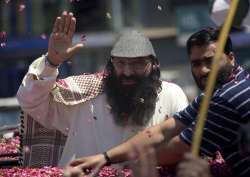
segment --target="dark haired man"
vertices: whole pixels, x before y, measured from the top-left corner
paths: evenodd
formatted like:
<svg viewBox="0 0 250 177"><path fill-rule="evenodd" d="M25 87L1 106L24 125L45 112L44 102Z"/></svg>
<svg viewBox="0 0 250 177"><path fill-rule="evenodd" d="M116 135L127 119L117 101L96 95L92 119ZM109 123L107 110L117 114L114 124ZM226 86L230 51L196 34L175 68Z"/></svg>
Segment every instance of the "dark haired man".
<svg viewBox="0 0 250 177"><path fill-rule="evenodd" d="M232 44L230 38L228 38L219 66L219 72L215 89L209 105L208 114L203 131L203 135L200 149L201 153L211 156L213 156L218 149L221 152L228 165L232 168L234 175L240 177L250 177L250 155L242 155L239 151L239 145L238 133L240 126L246 124L250 119L250 78L248 73L236 63L232 48ZM156 147L156 155L159 165L165 165L174 164L179 162L183 158L183 154L190 151L190 146L192 142L192 138L198 112L204 93L201 93L190 105L183 110L177 113L171 118L153 127L147 129L133 137L124 143L107 151L105 155L101 154L88 157L83 157L72 162L66 167L66 171L73 171L79 168L83 170L87 168L99 167L108 163L116 163L132 159L129 155L136 145L140 150L144 147L151 146ZM218 43L219 29L207 28L193 34L187 41L187 52L189 56L193 76L199 88L203 91L206 85L206 82L211 69L211 64L215 55Z"/></svg>
<svg viewBox="0 0 250 177"><path fill-rule="evenodd" d="M48 54L41 57L32 63L18 91L17 96L19 102L23 110L45 127L59 130L64 134L68 136L59 165L64 165L72 159L103 152L107 149L122 142L144 128L158 124L163 121L168 117L187 106L187 100L185 95L180 87L172 83L164 82L160 80L160 74L159 63L151 43L144 35L134 30L124 32L115 44L111 52L111 56L107 64L104 74L85 75L68 77L68 78L56 81L58 73L58 66L64 61L70 58L76 51L82 47L82 44L72 45L72 39L75 29L76 20L71 13L63 12L62 16L57 18L49 42Z"/></svg>

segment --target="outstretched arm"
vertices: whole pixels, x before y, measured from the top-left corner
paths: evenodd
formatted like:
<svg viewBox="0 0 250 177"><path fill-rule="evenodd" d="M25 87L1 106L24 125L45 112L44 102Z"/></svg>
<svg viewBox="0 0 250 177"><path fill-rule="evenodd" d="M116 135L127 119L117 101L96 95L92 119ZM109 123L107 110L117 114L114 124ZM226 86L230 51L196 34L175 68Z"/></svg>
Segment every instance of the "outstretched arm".
<svg viewBox="0 0 250 177"><path fill-rule="evenodd" d="M108 162L114 163L118 163L130 160L134 160L138 158L139 154L134 153L134 149L142 149L150 147L160 148L159 153L163 152L164 148L166 150L169 148L168 145L172 138L178 135L186 126L179 121L173 118L171 118L153 127L145 129L145 130L140 132L122 144L115 147L107 151L107 155L109 159L102 154L98 154L93 156L85 157L75 160L69 163L69 164L65 169L66 176L70 176L71 172L75 172L77 171L83 172L87 169L96 169L93 171L97 171ZM131 157L131 153L134 154Z"/></svg>
<svg viewBox="0 0 250 177"><path fill-rule="evenodd" d="M140 132L136 135L128 140L124 143L111 149L107 151L107 153L112 163L117 163L129 160L133 160L129 155L130 152L133 151L134 147L139 147L139 149L141 149L145 147L154 147L157 149L161 149L167 148L168 144L172 138L179 134L185 127L185 125L180 122L180 121L173 118L171 118L163 122L158 125L146 129Z"/></svg>

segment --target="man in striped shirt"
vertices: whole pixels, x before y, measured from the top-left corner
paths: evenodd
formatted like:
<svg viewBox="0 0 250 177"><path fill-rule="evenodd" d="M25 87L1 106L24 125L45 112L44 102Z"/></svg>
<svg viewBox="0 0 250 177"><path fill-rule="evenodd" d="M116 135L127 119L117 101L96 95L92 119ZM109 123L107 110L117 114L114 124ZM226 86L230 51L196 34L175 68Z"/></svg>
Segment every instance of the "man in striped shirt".
<svg viewBox="0 0 250 177"><path fill-rule="evenodd" d="M242 154L239 150L238 132L241 126L250 121L250 79L248 73L236 63L234 55L232 51L232 44L230 38L228 38L219 66L219 70L216 85L209 107L207 118L205 125L200 149L201 153L212 156L219 150L222 154L227 163L232 169L235 176L242 177L250 177L250 154ZM129 155L133 152L135 146L140 148L150 146L156 147L156 157L159 165L165 165L176 164L183 158L183 154L189 151L191 146L193 133L196 122L197 115L204 93L201 93L189 106L182 111L176 114L171 118L156 126L147 129L139 133L124 143L116 147L109 150L103 154L98 154L93 156L80 158L72 162L65 168L69 171L76 172L74 167L78 167L83 170L87 168L100 167L108 163L116 163L132 159L137 157ZM187 50L191 64L191 68L193 76L199 88L203 91L211 69L211 65L217 48L217 42L219 35L219 29L207 28L193 34L187 41Z"/></svg>
<svg viewBox="0 0 250 177"><path fill-rule="evenodd" d="M240 126L246 124L250 119L250 81L249 74L244 69L237 65L232 50L232 46L230 38L228 38L220 66L219 73L217 79L217 87L211 99L208 111L207 119L203 131L202 143L200 148L201 152L211 156L219 149L226 161L231 167L233 171L237 173L238 176L250 176L250 156L244 156L240 154L238 146L238 133ZM201 31L191 36L187 43L187 51L190 57L192 72L194 79L201 90L204 90L210 69L210 64L212 61L215 53L216 45L216 41L218 37L218 31L209 28ZM201 93L186 109L174 115L175 119L179 120L187 126L180 134L180 139L187 144L191 144L194 127L199 107L201 103L204 93Z"/></svg>

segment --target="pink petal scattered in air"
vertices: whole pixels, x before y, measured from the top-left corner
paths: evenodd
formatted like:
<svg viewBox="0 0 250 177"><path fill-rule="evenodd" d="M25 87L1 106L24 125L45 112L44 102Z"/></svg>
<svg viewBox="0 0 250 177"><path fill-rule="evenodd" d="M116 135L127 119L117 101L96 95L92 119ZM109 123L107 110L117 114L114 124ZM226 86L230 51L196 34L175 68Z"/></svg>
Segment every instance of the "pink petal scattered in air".
<svg viewBox="0 0 250 177"><path fill-rule="evenodd" d="M82 42L85 42L86 40L86 35L82 34L80 38L81 43Z"/></svg>
<svg viewBox="0 0 250 177"><path fill-rule="evenodd" d="M43 40L47 39L47 35L43 33L43 34L40 35L40 38L45 39Z"/></svg>
<svg viewBox="0 0 250 177"><path fill-rule="evenodd" d="M5 40L7 37L7 32L3 31L1 31L0 34L0 39L1 39Z"/></svg>
<svg viewBox="0 0 250 177"><path fill-rule="evenodd" d="M20 12L21 12L27 7L23 4L20 4L18 10Z"/></svg>
<svg viewBox="0 0 250 177"><path fill-rule="evenodd" d="M6 47L6 43L4 42L3 42L0 44L1 48L5 48Z"/></svg>
<svg viewBox="0 0 250 177"><path fill-rule="evenodd" d="M110 13L108 11L106 14L106 18L111 19L112 17Z"/></svg>
<svg viewBox="0 0 250 177"><path fill-rule="evenodd" d="M30 152L30 148L28 146L24 146L23 149L23 151L27 153Z"/></svg>
<svg viewBox="0 0 250 177"><path fill-rule="evenodd" d="M69 0L70 3L77 2L81 1L79 0Z"/></svg>
<svg viewBox="0 0 250 177"><path fill-rule="evenodd" d="M162 10L162 6L158 5L157 8L160 12Z"/></svg>
<svg viewBox="0 0 250 177"><path fill-rule="evenodd" d="M7 5L10 1L11 0L5 0L5 2Z"/></svg>

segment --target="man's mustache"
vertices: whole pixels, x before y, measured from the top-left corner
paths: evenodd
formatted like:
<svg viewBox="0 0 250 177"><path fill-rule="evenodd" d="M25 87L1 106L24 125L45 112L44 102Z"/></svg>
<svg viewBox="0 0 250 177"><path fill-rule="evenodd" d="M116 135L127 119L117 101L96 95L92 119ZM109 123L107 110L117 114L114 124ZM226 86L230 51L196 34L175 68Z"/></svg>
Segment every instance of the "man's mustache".
<svg viewBox="0 0 250 177"><path fill-rule="evenodd" d="M206 80L207 82L208 78L208 75L200 77L199 81L200 80Z"/></svg>
<svg viewBox="0 0 250 177"><path fill-rule="evenodd" d="M128 76L122 75L117 79L121 81L124 80L135 81L136 82L140 81L140 78L135 76Z"/></svg>

